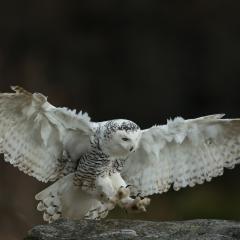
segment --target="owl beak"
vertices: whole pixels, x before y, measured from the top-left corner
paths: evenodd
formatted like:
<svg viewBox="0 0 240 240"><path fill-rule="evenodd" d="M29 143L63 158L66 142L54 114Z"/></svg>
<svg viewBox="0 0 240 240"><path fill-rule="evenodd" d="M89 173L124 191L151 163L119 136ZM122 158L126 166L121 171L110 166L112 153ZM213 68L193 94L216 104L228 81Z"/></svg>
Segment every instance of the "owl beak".
<svg viewBox="0 0 240 240"><path fill-rule="evenodd" d="M134 148L133 145L130 149L130 152L132 152Z"/></svg>

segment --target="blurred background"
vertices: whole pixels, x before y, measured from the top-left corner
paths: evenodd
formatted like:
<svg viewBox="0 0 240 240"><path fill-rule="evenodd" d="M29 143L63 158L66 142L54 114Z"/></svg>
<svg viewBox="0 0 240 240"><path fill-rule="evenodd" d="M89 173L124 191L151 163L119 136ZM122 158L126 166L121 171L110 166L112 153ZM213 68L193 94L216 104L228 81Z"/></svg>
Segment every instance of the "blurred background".
<svg viewBox="0 0 240 240"><path fill-rule="evenodd" d="M192 1L149 1L143 0L113 1L108 0L102 1L93 0L83 1L61 1L57 0L25 1L9 0L0 2L0 91L4 92L9 91L9 86L17 84L31 91L43 92L52 104L87 111L94 121L98 121L117 118L125 118L133 120L144 129L157 123L164 124L168 118L178 116L189 118L216 113L226 113L228 117L240 117L240 98L239 94L240 82L240 28L239 1L212 0ZM108 216L112 218L130 218L150 220L177 220L199 218L216 218L240 220L240 191L238 186L240 179L240 166L233 170L226 170L224 176L191 189L187 188L178 192L170 191L159 196L153 196L153 201L146 214L126 215L123 211L115 210ZM0 239L10 240L19 239L26 235L27 230L37 224L43 223L41 214L35 210L36 206L34 195L47 186L25 175L4 161L1 155L0 168Z"/></svg>

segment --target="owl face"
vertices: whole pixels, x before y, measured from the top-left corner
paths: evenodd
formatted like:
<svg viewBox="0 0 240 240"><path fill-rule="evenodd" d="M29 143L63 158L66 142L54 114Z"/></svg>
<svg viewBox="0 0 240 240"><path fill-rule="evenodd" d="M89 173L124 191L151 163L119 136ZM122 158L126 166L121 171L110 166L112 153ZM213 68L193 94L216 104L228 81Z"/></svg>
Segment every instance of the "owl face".
<svg viewBox="0 0 240 240"><path fill-rule="evenodd" d="M116 120L111 124L113 125L106 130L108 130L108 134L107 134L104 142L105 144L105 149L110 156L119 157L126 157L137 149L141 135L141 132L139 127L134 123L130 121ZM110 128L111 130L108 129Z"/></svg>
<svg viewBox="0 0 240 240"><path fill-rule="evenodd" d="M133 152L137 149L141 134L141 132L140 130L132 132L128 132L123 130L119 130L114 133L113 133L111 138L109 142L109 149L111 153L111 155L118 156L126 156Z"/></svg>

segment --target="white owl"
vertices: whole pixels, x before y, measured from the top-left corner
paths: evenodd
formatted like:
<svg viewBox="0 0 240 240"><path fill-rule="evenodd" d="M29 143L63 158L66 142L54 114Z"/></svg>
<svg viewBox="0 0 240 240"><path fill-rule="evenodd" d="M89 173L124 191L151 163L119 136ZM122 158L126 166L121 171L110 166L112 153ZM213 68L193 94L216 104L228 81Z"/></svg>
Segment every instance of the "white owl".
<svg viewBox="0 0 240 240"><path fill-rule="evenodd" d="M25 173L43 182L56 181L51 185L35 196L39 203L37 209L43 212L44 220L51 222L61 217L76 219L84 218L93 219L102 218L117 205L129 211L146 211L146 207L150 202L149 198L141 198L156 193L166 192L172 185L175 190L185 187L200 184L222 174L225 167L232 168L240 162L240 119L221 119L224 115L214 115L188 120L178 117L173 120L169 120L166 125L154 126L148 129L142 130L134 123L128 120L114 120L96 123L91 121L87 114L78 113L64 108L57 108L47 102L47 98L39 93L32 94L19 87L11 87L16 93L0 93L0 153L4 154L5 161L9 162Z"/></svg>

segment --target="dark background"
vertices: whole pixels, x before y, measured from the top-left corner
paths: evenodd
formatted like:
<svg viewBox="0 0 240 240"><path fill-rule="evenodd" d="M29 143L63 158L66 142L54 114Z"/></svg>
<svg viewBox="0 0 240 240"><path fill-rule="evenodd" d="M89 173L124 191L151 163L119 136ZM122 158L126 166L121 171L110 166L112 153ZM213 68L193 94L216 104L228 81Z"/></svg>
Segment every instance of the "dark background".
<svg viewBox="0 0 240 240"><path fill-rule="evenodd" d="M61 1L57 0L25 1L9 0L0 2L0 91L4 92L9 91L9 85L20 85L31 91L41 92L48 96L51 103L58 106L66 106L87 111L94 121L118 118L128 118L145 128L157 123L162 125L170 117L180 116L188 118L215 113L227 113L227 117L239 117L240 57L240 2L228 0L175 1L163 0L146 1L140 0L116 1ZM219 218L240 220L240 192L239 187L240 167L225 172L224 176L192 189L188 188L177 192L170 191L154 198L147 214L127 215L122 211L114 210L109 217L139 218L153 220L176 220L196 218ZM46 186L27 176L1 160L0 165L0 238L5 240L20 239L33 226L42 222L42 215L35 210L36 206L34 195Z"/></svg>

